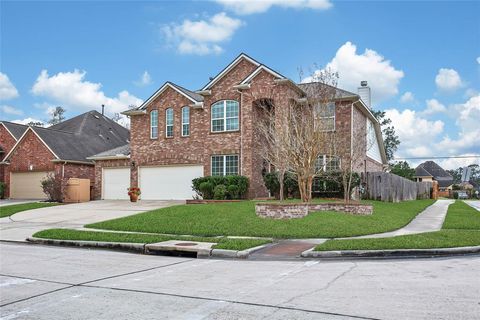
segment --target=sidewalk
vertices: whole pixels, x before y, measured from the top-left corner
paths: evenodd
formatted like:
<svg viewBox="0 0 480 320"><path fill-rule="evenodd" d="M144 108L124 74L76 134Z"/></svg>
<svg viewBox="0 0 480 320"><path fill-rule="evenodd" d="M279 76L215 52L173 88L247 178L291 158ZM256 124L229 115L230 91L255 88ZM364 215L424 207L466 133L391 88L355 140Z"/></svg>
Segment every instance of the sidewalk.
<svg viewBox="0 0 480 320"><path fill-rule="evenodd" d="M441 229L447 213L448 207L450 204L454 203L454 200L437 200L434 204L428 207L414 218L409 224L404 227L394 231L355 237L341 238L336 239L350 239L373 238L383 238L404 235L438 231Z"/></svg>

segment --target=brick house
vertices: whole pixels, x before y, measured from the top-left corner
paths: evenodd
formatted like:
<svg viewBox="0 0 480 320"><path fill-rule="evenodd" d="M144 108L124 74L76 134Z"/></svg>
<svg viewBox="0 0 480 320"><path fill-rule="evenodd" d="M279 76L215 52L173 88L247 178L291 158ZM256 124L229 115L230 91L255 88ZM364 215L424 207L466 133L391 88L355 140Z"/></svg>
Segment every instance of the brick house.
<svg viewBox="0 0 480 320"><path fill-rule="evenodd" d="M309 84L297 84L245 54L241 54L207 83L201 90L191 91L168 81L140 106L123 112L131 118L131 145L90 157L96 163L96 198L111 199L126 198L125 188L138 185L142 191L142 199L192 199L191 180L200 176L238 174L246 176L250 179L249 198L264 197L268 195L262 176L265 166L264 162L256 151L257 140L254 134L256 101L267 95L275 98L275 108L285 105L287 96L305 97ZM382 171L386 160L379 124L359 95L338 89L335 101L328 116L332 121L334 130L342 132L349 144L367 144L366 139L373 139L373 148L366 150L363 158L355 166L355 171ZM368 128L373 132L373 136L353 131L358 130L366 132Z"/></svg>
<svg viewBox="0 0 480 320"><path fill-rule="evenodd" d="M0 181L3 182L5 181L4 174L5 176L5 168L6 164L3 161L6 156L10 151L19 139L28 128L28 126L5 121L1 121L0 124Z"/></svg>
<svg viewBox="0 0 480 320"><path fill-rule="evenodd" d="M129 135L129 130L96 111L90 111L47 128L31 126L21 126L24 130L20 136L13 134L16 138L14 145L9 148L7 136L0 130L2 145L2 149L9 149L2 161L3 175L2 180L6 185L6 196L15 199L41 199L46 197L41 188L41 180L51 173L61 181L63 188L69 178L87 178L94 182L94 163L86 157L128 143ZM9 128L12 124L4 122L4 127Z"/></svg>

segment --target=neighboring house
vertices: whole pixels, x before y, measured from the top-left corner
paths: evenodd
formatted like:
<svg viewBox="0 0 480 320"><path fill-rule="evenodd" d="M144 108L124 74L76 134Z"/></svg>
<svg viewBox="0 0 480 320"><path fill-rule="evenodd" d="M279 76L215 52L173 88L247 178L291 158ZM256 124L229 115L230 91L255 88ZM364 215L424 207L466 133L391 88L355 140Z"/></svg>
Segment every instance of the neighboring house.
<svg viewBox="0 0 480 320"><path fill-rule="evenodd" d="M129 137L129 130L123 127L112 120L96 111L90 111L65 121L47 128L28 126L8 152L2 161L4 169L4 181L7 187L6 196L15 199L38 199L46 197L41 188L41 180L50 174L54 174L56 178L60 180L63 188L69 178L87 178L94 182L94 163L88 156L128 143Z"/></svg>
<svg viewBox="0 0 480 320"><path fill-rule="evenodd" d="M274 106L279 109L287 103L286 97L293 94L300 99L306 96L308 84L297 84L279 73L244 54L240 55L214 77L200 90L194 92L168 81L139 107L123 112L131 118L131 147L92 156L96 164L96 185L104 189L95 196L106 199L127 198L125 191L128 186L140 186L142 199L191 199L194 195L191 187L193 179L200 176L237 174L247 176L250 182L248 197L253 198L269 196L261 174L267 166L257 152L258 140L254 133L258 109L257 100L275 96ZM332 124L332 129L340 132L349 148L353 144L365 145L364 156L355 166L355 171L381 171L387 163L379 123L359 95L338 89L335 102L330 109L331 114L325 115ZM372 148L367 149L367 140L371 140ZM374 134L367 134L369 128Z"/></svg>
<svg viewBox="0 0 480 320"><path fill-rule="evenodd" d="M433 161L427 161L417 166L415 170L415 180L419 182L426 181L437 181L439 189L440 196L448 196L448 190L452 190L451 189L454 183L453 177L446 171Z"/></svg>
<svg viewBox="0 0 480 320"><path fill-rule="evenodd" d="M5 181L4 174L5 176L5 168L6 164L4 164L3 160L26 130L28 129L28 126L5 121L0 121L0 181L3 182Z"/></svg>

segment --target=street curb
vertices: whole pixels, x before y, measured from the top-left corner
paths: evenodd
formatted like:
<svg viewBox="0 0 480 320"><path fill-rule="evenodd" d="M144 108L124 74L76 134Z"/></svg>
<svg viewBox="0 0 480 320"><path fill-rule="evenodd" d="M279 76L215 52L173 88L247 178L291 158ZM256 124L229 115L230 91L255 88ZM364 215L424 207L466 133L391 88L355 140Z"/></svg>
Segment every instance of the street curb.
<svg viewBox="0 0 480 320"><path fill-rule="evenodd" d="M210 258L218 258L247 259L252 253L262 249L267 246L271 244L272 243L269 243L255 247L243 250L238 250L216 249L212 249L210 253Z"/></svg>
<svg viewBox="0 0 480 320"><path fill-rule="evenodd" d="M306 258L337 258L356 257L360 258L365 257L381 257L385 258L394 257L426 257L443 256L460 255L480 253L480 246L473 246L469 247L442 248L430 249L405 249L383 250L355 250L333 251L314 251L314 248L302 252L301 257Z"/></svg>
<svg viewBox="0 0 480 320"><path fill-rule="evenodd" d="M66 246L82 247L91 248L98 248L109 249L141 253L145 253L145 244L141 243L127 243L109 242L93 241L67 240L47 239L32 237L28 237L27 241L32 243L49 245Z"/></svg>
<svg viewBox="0 0 480 320"><path fill-rule="evenodd" d="M153 251L151 252L145 247L149 244L139 243L127 243L111 242L91 241L69 240L46 239L42 238L30 237L25 240L31 243L47 245L66 246L74 247L97 248L116 250L141 253L142 254L158 254L159 251ZM263 248L271 244L269 243L263 245L243 250L212 249L208 252L200 251L197 254L197 258L219 258L242 259L247 259L250 254Z"/></svg>

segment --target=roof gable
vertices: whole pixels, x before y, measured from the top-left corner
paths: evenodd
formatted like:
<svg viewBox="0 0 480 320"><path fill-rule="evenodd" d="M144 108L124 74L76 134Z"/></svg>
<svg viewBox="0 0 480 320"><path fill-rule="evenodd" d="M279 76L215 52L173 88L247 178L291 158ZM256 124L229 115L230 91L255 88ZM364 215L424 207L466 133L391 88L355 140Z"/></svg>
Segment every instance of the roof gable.
<svg viewBox="0 0 480 320"><path fill-rule="evenodd" d="M250 57L244 53L242 53L229 64L204 86L201 90L207 90L209 89L222 78L239 63L243 60L247 60L248 61L257 67L261 65L259 62Z"/></svg>
<svg viewBox="0 0 480 320"><path fill-rule="evenodd" d="M168 88L170 88L182 95L194 103L199 103L203 102L203 96L200 95L194 92L180 86L171 82L168 81L162 86L139 107L135 110L145 110L150 103L154 100Z"/></svg>
<svg viewBox="0 0 480 320"><path fill-rule="evenodd" d="M425 171L436 180L453 180L453 177L436 163L433 161L426 161L418 166L416 169L416 173L417 177L422 175L417 174L417 170L418 168L418 173L422 173Z"/></svg>
<svg viewBox="0 0 480 320"><path fill-rule="evenodd" d="M251 82L261 71L265 71L269 73L275 77L279 79L286 79L286 77L277 72L270 68L262 64L263 65L260 65L248 76L240 83L243 84L247 84Z"/></svg>
<svg viewBox="0 0 480 320"><path fill-rule="evenodd" d="M15 140L18 140L28 128L28 126L26 125L19 124L6 121L1 121L1 123L9 133Z"/></svg>

